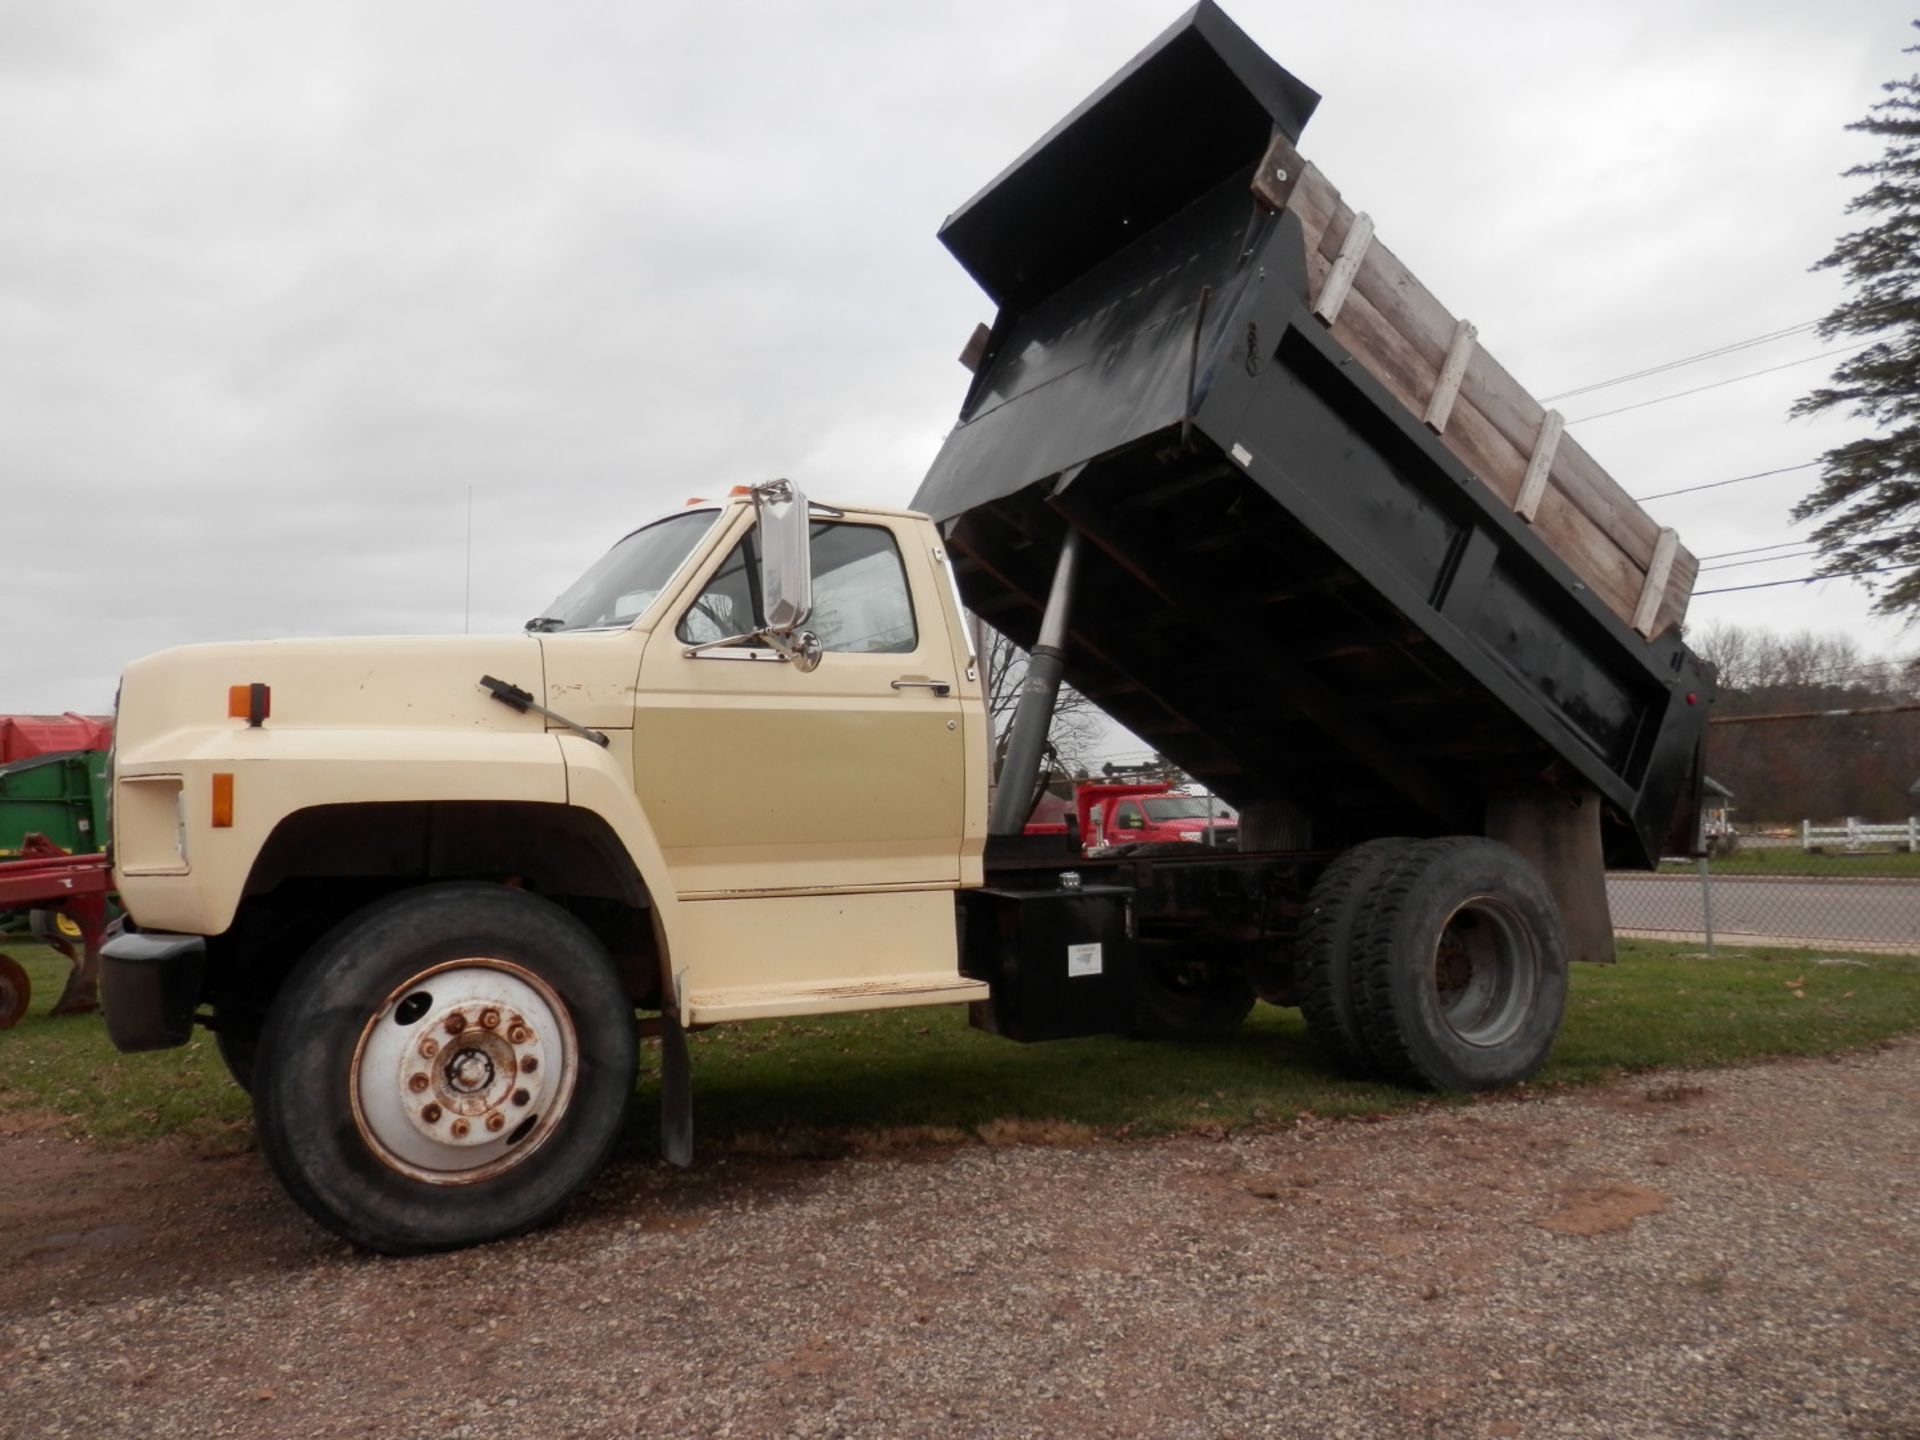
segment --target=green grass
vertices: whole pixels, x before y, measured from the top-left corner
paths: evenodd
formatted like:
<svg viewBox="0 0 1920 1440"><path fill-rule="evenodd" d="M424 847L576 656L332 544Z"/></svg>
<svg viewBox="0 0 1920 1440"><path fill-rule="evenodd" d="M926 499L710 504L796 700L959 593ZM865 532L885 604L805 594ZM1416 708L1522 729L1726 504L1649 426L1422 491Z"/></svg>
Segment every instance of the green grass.
<svg viewBox="0 0 1920 1440"><path fill-rule="evenodd" d="M12 1030L0 1031L0 1114L49 1113L63 1118L70 1133L109 1143L177 1133L198 1139L250 1136L251 1108L246 1096L230 1082L215 1050L211 1034L199 1028L186 1048L126 1056L113 1049L99 1015L56 1018L49 1014L70 972L67 960L43 946L7 936L0 949L24 965L33 988L29 1014Z"/></svg>
<svg viewBox="0 0 1920 1440"><path fill-rule="evenodd" d="M692 1036L699 1143L805 1156L946 1138L1035 1139L1146 1135L1284 1123L1307 1111L1324 1116L1381 1113L1431 1099L1382 1085L1345 1081L1323 1067L1295 1012L1261 1006L1235 1041L1215 1047L1155 1045L1104 1037L1024 1047L970 1030L963 1012L950 1008L756 1022ZM1871 956L1856 964L1818 965L1831 951L1728 951L1709 961L1689 946L1623 941L1618 967L1575 967L1567 1019L1552 1061L1530 1088L1583 1085L1654 1067L1723 1065L1770 1056L1823 1053L1863 1047L1920 1027L1920 958ZM205 1032L185 1049L125 1057L112 1052L97 1018L53 1020L44 1013L57 993L64 963L37 947L8 946L34 972L34 1012L14 1031L0 1033L0 1112L51 1113L75 1134L110 1143L167 1134L244 1141L249 1125L246 1099L227 1079ZM628 1149L644 1154L655 1133L652 1047Z"/></svg>
<svg viewBox="0 0 1920 1440"><path fill-rule="evenodd" d="M1711 874L1729 876L1757 875L1816 876L1833 878L1898 877L1920 879L1920 853L1873 851L1850 855L1831 850L1823 854L1810 854L1798 848L1746 848L1732 856L1709 860ZM1697 873L1696 862L1682 861L1663 864L1662 872Z"/></svg>

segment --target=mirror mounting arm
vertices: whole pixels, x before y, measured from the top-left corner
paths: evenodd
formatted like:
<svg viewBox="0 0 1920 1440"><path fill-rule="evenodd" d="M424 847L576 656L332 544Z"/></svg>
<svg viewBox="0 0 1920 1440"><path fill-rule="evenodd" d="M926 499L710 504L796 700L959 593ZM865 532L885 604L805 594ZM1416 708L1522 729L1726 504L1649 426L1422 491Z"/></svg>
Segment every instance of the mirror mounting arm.
<svg viewBox="0 0 1920 1440"><path fill-rule="evenodd" d="M746 645L767 639L768 632L762 628L749 632L694 644L684 647L681 652L684 658L692 658L708 652ZM786 659L784 655L776 654L766 658Z"/></svg>
<svg viewBox="0 0 1920 1440"><path fill-rule="evenodd" d="M804 674L818 667L824 652L817 636L809 630L786 635L764 628L742 634L687 646L682 649L683 658L698 658L711 652L728 651L726 657L794 664ZM768 654L739 648L757 642L770 647Z"/></svg>

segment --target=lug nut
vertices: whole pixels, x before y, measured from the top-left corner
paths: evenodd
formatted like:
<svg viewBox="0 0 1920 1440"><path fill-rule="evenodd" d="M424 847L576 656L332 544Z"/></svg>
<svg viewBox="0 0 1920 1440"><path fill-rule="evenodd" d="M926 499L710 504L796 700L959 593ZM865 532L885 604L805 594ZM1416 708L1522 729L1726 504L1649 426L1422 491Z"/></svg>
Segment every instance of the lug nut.
<svg viewBox="0 0 1920 1440"><path fill-rule="evenodd" d="M415 1073L409 1079L409 1088L416 1093L426 1090L430 1083L429 1077L423 1073Z"/></svg>
<svg viewBox="0 0 1920 1440"><path fill-rule="evenodd" d="M436 1041L429 1037L422 1040L419 1047L420 1053L424 1058L431 1059L438 1054L439 1046Z"/></svg>
<svg viewBox="0 0 1920 1440"><path fill-rule="evenodd" d="M467 1023L464 1015L457 1012L448 1017L444 1024L449 1034L458 1035L465 1029Z"/></svg>
<svg viewBox="0 0 1920 1440"><path fill-rule="evenodd" d="M531 1097L529 1091L523 1088L515 1091L512 1097L513 1103L518 1106L524 1106L528 1104Z"/></svg>
<svg viewBox="0 0 1920 1440"><path fill-rule="evenodd" d="M526 1044L531 1038L531 1031L523 1025L515 1023L508 1031L508 1039L515 1045Z"/></svg>
<svg viewBox="0 0 1920 1440"><path fill-rule="evenodd" d="M496 1111L488 1115L485 1122L487 1130L495 1132L501 1130L505 1124L505 1117Z"/></svg>
<svg viewBox="0 0 1920 1440"><path fill-rule="evenodd" d="M490 1030L498 1027L500 1023L500 1011L490 1008L483 1011L479 1021L482 1027Z"/></svg>
<svg viewBox="0 0 1920 1440"><path fill-rule="evenodd" d="M451 1127L453 1136L457 1139L465 1138L469 1132L470 1128L469 1122L465 1118L455 1119Z"/></svg>
<svg viewBox="0 0 1920 1440"><path fill-rule="evenodd" d="M519 1065L520 1070L525 1073L532 1073L537 1069L538 1063L537 1057L529 1056L520 1060Z"/></svg>
<svg viewBox="0 0 1920 1440"><path fill-rule="evenodd" d="M429 1104L421 1111L423 1120L430 1124L438 1122L442 1115L441 1107L437 1104Z"/></svg>

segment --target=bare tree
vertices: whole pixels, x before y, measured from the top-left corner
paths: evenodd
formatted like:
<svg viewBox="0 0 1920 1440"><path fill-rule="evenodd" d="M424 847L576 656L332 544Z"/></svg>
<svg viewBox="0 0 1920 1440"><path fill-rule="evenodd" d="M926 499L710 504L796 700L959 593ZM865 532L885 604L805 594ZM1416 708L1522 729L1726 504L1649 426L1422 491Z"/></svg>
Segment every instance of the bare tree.
<svg viewBox="0 0 1920 1440"><path fill-rule="evenodd" d="M1801 819L1830 820L1853 814L1872 820L1902 820L1920 751L1920 715L1849 713L1920 698L1920 656L1903 661L1863 655L1855 641L1846 635L1784 634L1716 622L1689 636L1689 643L1720 670L1716 713L1728 716L1836 712L1818 718L1765 724L1709 726L1706 771L1733 792L1739 815L1745 823L1792 823Z"/></svg>
<svg viewBox="0 0 1920 1440"><path fill-rule="evenodd" d="M997 775L1026 679L1028 654L1008 637L981 622L982 655L994 749L994 768ZM1087 756L1110 727L1106 716L1093 703L1070 686L1062 684L1049 733L1049 741L1062 767L1073 773L1083 770Z"/></svg>
<svg viewBox="0 0 1920 1440"><path fill-rule="evenodd" d="M1906 661L1864 655L1852 636L1836 633L1822 635L1807 631L1785 634L1717 621L1689 635L1689 644L1718 670L1719 688L1733 709L1753 709L1742 702L1763 692L1783 709L1791 699L1803 705L1836 701L1834 692L1905 698L1901 693L1913 687L1909 674L1920 660L1920 655Z"/></svg>

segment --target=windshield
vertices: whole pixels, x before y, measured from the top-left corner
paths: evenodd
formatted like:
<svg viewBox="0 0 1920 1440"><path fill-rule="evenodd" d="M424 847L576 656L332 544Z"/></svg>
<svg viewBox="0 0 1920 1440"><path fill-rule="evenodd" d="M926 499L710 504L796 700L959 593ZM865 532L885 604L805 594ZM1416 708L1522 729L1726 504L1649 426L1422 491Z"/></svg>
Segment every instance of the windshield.
<svg viewBox="0 0 1920 1440"><path fill-rule="evenodd" d="M680 513L627 535L526 627L530 630L547 632L628 625L649 606L712 525L719 510L705 509Z"/></svg>
<svg viewBox="0 0 1920 1440"><path fill-rule="evenodd" d="M1220 800L1202 796L1168 796L1150 798L1140 801L1149 818L1157 823L1183 819L1208 819L1210 806L1215 820L1233 820L1237 818L1231 806Z"/></svg>

